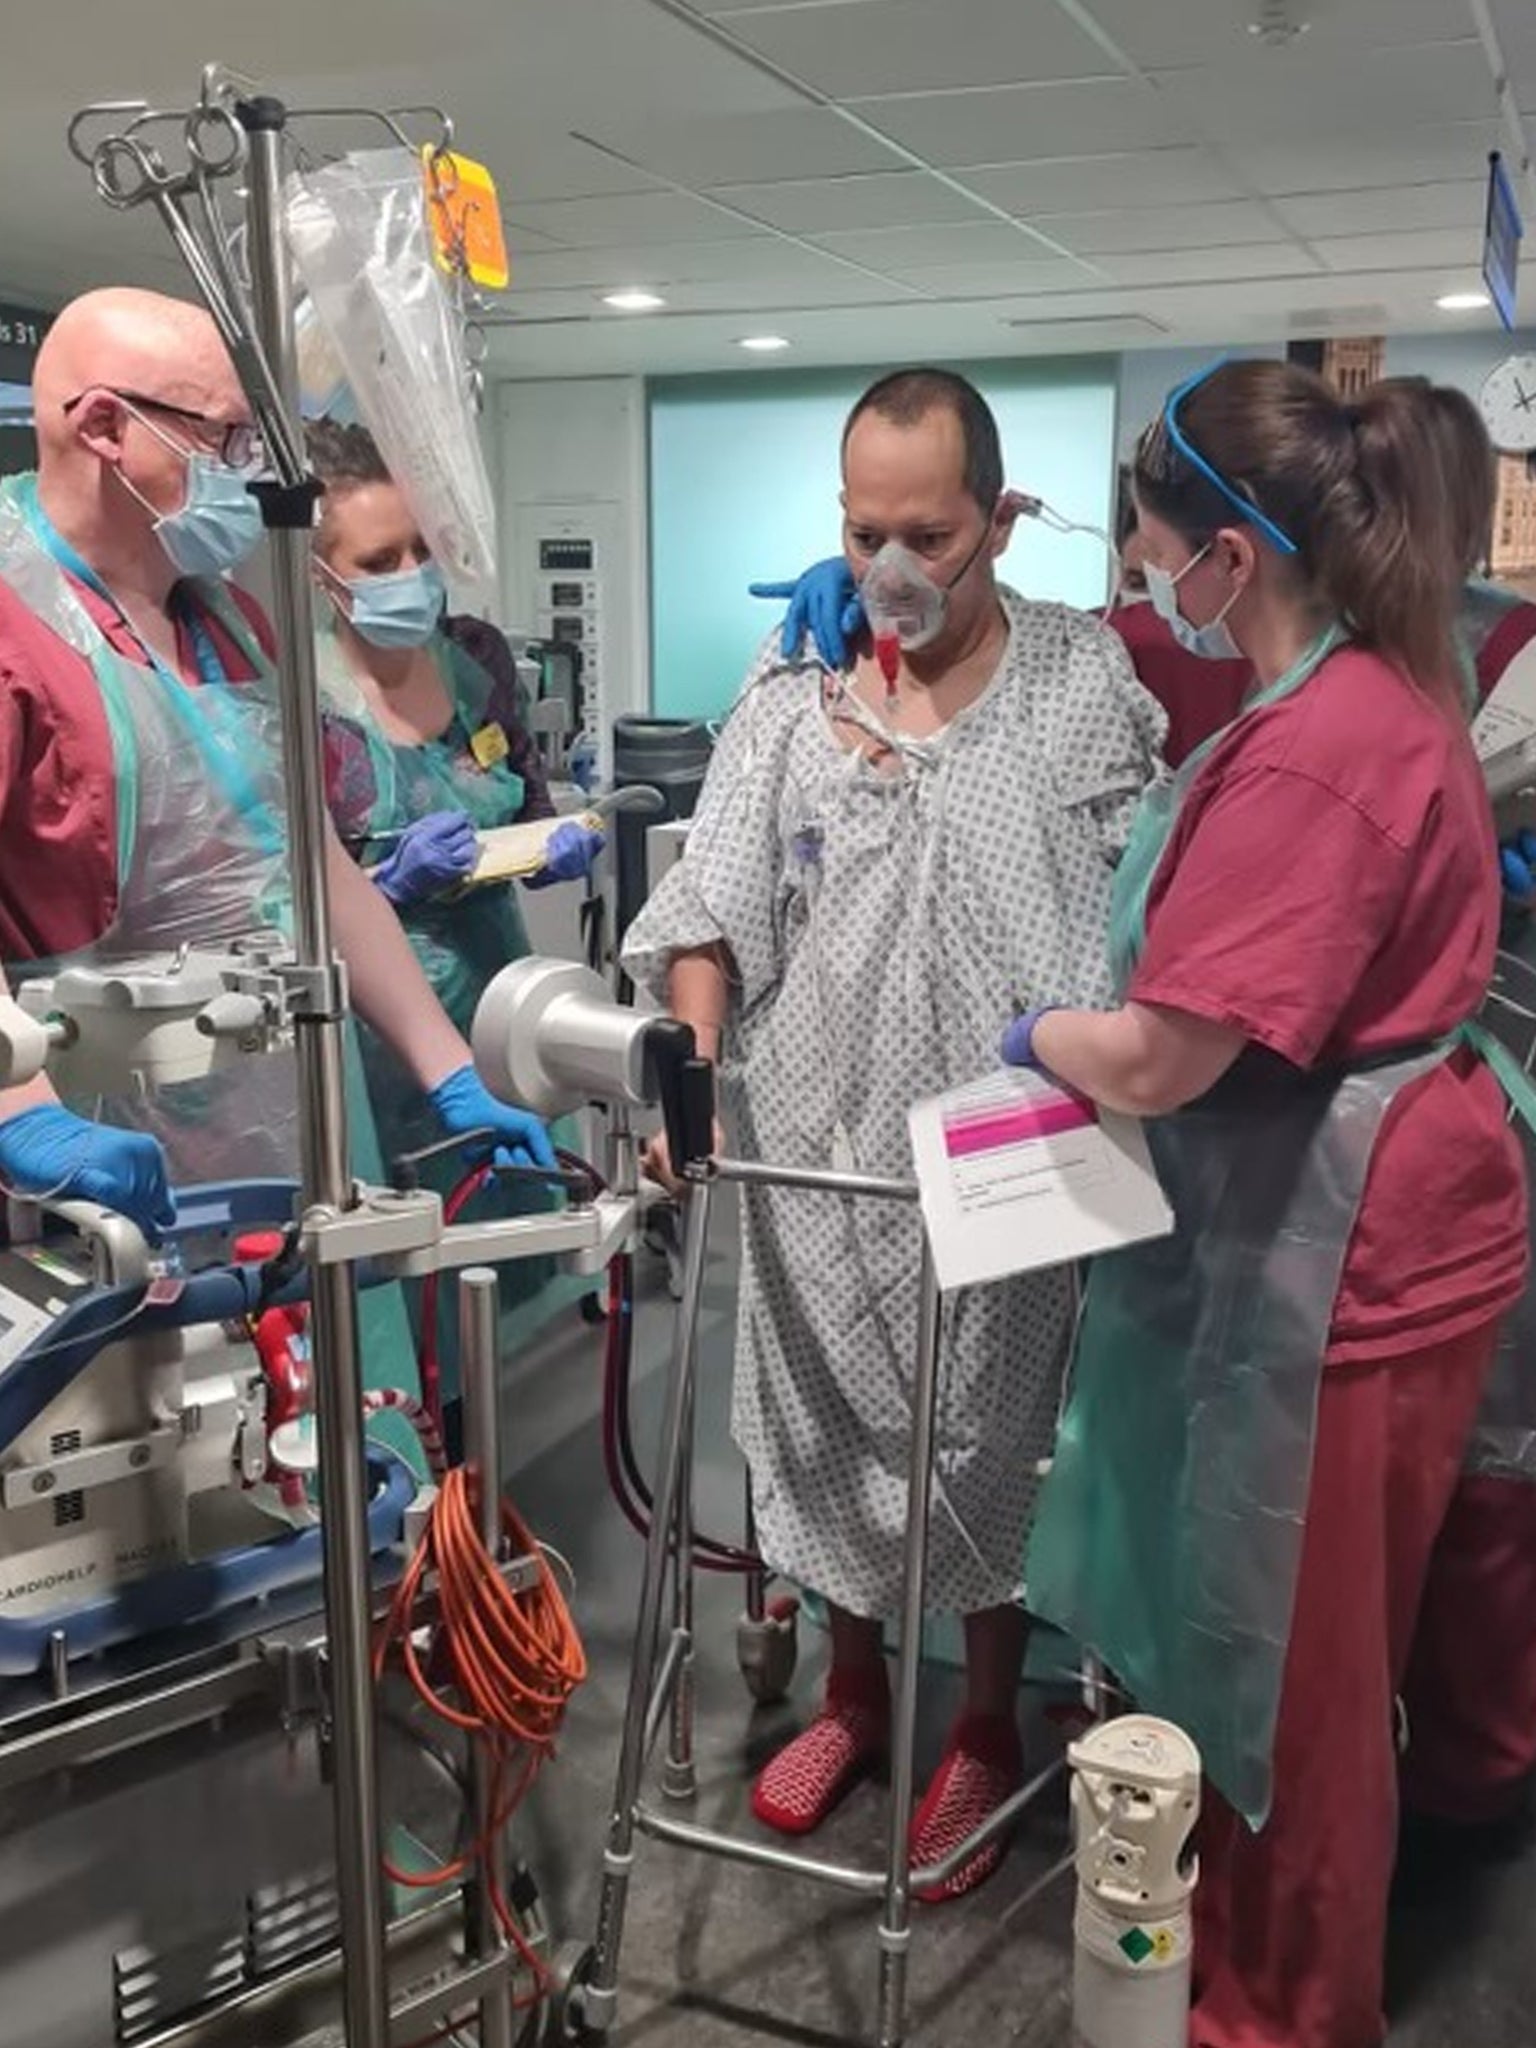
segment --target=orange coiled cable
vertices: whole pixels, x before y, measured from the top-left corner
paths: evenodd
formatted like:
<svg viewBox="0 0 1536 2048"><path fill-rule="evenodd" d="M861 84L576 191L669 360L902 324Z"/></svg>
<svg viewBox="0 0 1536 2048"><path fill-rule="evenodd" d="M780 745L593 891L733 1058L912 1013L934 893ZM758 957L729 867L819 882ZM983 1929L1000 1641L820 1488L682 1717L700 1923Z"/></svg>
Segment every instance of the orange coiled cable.
<svg viewBox="0 0 1536 2048"><path fill-rule="evenodd" d="M553 1747L570 1696L588 1675L585 1653L562 1592L535 1538L508 1501L501 1502L501 1527L511 1555L534 1558L539 1579L528 1591L513 1592L481 1539L470 1475L458 1467L443 1478L422 1539L395 1592L374 1652L375 1678L381 1678L393 1654L397 1654L419 1700L437 1717L488 1748L493 1759L490 1811L480 1832L461 1856L429 1872L405 1872L386 1862L387 1873L397 1884L428 1890L464 1879L477 1864L483 1868L498 1920L543 1989L546 1972L528 1945L500 1885L493 1848ZM429 1574L436 1574L440 1619L433 1641L445 1657L448 1681L440 1687L427 1672L414 1635L416 1608Z"/></svg>

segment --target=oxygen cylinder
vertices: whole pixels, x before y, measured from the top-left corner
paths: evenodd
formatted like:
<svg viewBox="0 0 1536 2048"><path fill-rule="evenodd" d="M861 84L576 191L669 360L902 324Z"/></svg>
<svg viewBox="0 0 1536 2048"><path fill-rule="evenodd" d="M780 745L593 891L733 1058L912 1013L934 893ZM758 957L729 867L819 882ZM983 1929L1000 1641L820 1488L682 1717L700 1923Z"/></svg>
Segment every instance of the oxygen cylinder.
<svg viewBox="0 0 1536 2048"><path fill-rule="evenodd" d="M1134 1714L1100 1725L1068 1749L1073 1776L1071 1799L1078 1884L1074 1929L1074 2048L1185 2048L1188 2030L1192 1944L1191 1901L1199 1870L1190 1845L1199 1809L1201 1762L1194 1744L1175 1725Z"/></svg>

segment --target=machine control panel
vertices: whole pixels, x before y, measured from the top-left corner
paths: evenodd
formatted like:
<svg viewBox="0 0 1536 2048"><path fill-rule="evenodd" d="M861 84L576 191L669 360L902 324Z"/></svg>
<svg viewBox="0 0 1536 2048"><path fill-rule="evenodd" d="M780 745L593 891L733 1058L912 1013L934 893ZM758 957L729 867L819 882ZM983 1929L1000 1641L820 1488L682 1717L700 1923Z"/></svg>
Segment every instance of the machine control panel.
<svg viewBox="0 0 1536 2048"><path fill-rule="evenodd" d="M572 716L570 739L582 725L601 730L604 718L603 677L605 646L605 538L601 530L608 508L542 505L528 508L529 551L533 569L533 614L536 636L547 644L580 650L580 681L577 693L568 684L562 694L579 694L579 701L569 706Z"/></svg>

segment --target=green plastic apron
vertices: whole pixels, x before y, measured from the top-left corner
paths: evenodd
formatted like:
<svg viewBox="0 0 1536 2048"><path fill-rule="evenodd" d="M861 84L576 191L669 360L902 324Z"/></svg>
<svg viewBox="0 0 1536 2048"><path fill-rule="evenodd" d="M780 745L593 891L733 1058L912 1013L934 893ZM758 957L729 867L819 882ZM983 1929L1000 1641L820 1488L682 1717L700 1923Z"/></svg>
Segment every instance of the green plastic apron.
<svg viewBox="0 0 1536 2048"><path fill-rule="evenodd" d="M483 669L440 632L431 647L454 709L453 721L441 738L420 744L395 744L381 732L351 677L336 633L323 619L317 645L323 703L328 717L346 721L365 741L371 773L371 801L365 815L341 820L346 836L383 840L436 811L460 810L481 830L514 823L525 805L524 780L501 758L482 765L471 742L490 725L492 682ZM410 904L398 913L417 957L448 1015L467 1039L479 1000L498 970L530 950L514 884ZM440 1130L392 1051L363 1026L363 1060L381 1143L389 1159L437 1141ZM502 1339L508 1347L525 1341L560 1307L592 1288L592 1281L563 1272L550 1258L509 1263L499 1268ZM551 1205L541 1193L500 1182L475 1199L464 1220L524 1214ZM457 1388L457 1289L450 1281L439 1289L438 1346L447 1397ZM463 1178L466 1165L455 1153L429 1163L421 1179L446 1198Z"/></svg>
<svg viewBox="0 0 1536 2048"><path fill-rule="evenodd" d="M1469 1475L1536 1484L1536 1281L1534 1277L1505 1325L1464 1466ZM1503 1085L1518 1124L1530 1184L1536 1190L1536 1102L1532 1098L1531 1069L1536 1066L1536 920L1528 920L1499 957L1489 998L1471 1036ZM1536 1201L1531 1202L1528 1224L1536 1276Z"/></svg>
<svg viewBox="0 0 1536 2048"><path fill-rule="evenodd" d="M1491 992L1478 1021L1465 1034L1481 1053L1503 1086L1525 1155L1528 1179L1536 1189L1536 1093L1530 1076L1536 1065L1536 920L1525 915L1507 946L1500 951ZM1534 1278L1503 1327L1493 1369L1464 1464L1468 1475L1536 1484L1536 1282ZM1465 586L1456 631L1456 648L1474 714L1481 694L1475 661L1488 638L1523 601L1515 592L1474 580ZM1531 1203L1528 1226L1536 1274L1536 1202Z"/></svg>
<svg viewBox="0 0 1536 2048"><path fill-rule="evenodd" d="M1273 1744L1304 1531L1321 1376L1333 1308L1377 1136L1395 1095L1447 1057L1449 1041L1355 1071L1308 1074L1252 1049L1204 1099L1146 1127L1154 1162L1177 1219L1171 1238L1100 1258L1091 1269L1075 1358L1072 1394L1027 1555L1027 1605L1100 1655L1145 1710L1175 1721L1197 1741L1211 1782L1257 1828L1270 1809ZM1213 740L1146 800L1116 882L1110 950L1122 992L1143 946L1147 900L1181 803ZM1297 691L1344 640L1335 626L1278 682L1249 700L1242 717Z"/></svg>
<svg viewBox="0 0 1536 2048"><path fill-rule="evenodd" d="M115 919L101 940L60 960L7 963L13 981L71 965L171 954L183 944L217 949L264 926L292 935L278 707L271 665L227 589L218 581L198 581L196 599L238 645L254 672L252 682L189 688L157 666L133 663L113 652L42 541L32 477L0 482L0 574L44 624L91 664L108 720L116 779L118 896ZM287 1052L238 1061L204 1080L172 1085L145 1096L74 1096L67 1106L95 1120L153 1133L165 1149L173 1187L237 1179L298 1178L297 1060ZM414 1389L417 1370L400 1288L389 1286L361 1297L365 1384ZM353 1168L360 1178L377 1181L383 1173L355 1045L349 1042L347 1093Z"/></svg>

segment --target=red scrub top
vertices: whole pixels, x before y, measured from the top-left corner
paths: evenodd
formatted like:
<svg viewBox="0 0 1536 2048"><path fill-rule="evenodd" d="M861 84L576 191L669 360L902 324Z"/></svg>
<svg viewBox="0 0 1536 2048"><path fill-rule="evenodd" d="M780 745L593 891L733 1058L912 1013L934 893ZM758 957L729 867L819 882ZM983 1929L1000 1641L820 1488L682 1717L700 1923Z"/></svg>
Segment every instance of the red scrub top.
<svg viewBox="0 0 1536 2048"><path fill-rule="evenodd" d="M1337 1065L1435 1041L1478 1011L1492 972L1500 911L1496 850L1488 801L1467 735L1380 657L1346 647L1289 698L1251 714L1215 746L1190 788L1149 899L1147 944L1129 995L1232 1026L1258 1047L1302 1068ZM1335 1308L1328 1357L1338 1363L1391 1357L1454 1339L1509 1309L1523 1291L1527 1262L1524 1170L1497 1082L1475 1057L1461 1052L1396 1097L1379 1136Z"/></svg>
<svg viewBox="0 0 1536 2048"><path fill-rule="evenodd" d="M40 960L90 944L105 933L117 912L116 770L106 714L91 665L30 612L7 583L0 579L0 962ZM96 593L72 580L72 588L115 652L142 666L144 651L112 606ZM211 615L204 617L225 674L231 682L251 681L250 665ZM233 592L264 650L272 650L271 629L253 600ZM197 672L189 632L178 623L178 665L184 674Z"/></svg>
<svg viewBox="0 0 1536 2048"><path fill-rule="evenodd" d="M1118 605L1105 621L1124 642L1139 680L1165 710L1170 724L1163 756L1176 769L1198 745L1232 722L1252 681L1252 669L1246 661L1213 661L1191 654L1176 643L1169 627L1149 601Z"/></svg>

